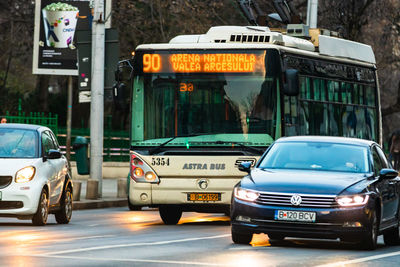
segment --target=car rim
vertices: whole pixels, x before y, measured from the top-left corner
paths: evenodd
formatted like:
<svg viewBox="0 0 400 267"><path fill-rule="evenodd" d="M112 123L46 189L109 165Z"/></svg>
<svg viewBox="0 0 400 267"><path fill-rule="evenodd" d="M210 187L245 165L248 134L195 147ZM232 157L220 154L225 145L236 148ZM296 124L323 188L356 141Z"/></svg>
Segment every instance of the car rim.
<svg viewBox="0 0 400 267"><path fill-rule="evenodd" d="M70 218L72 213L72 201L71 192L69 191L66 192L65 201L65 212L68 218Z"/></svg>
<svg viewBox="0 0 400 267"><path fill-rule="evenodd" d="M45 221L47 220L48 205L47 204L47 196L44 192L42 196L41 209L41 214L44 222Z"/></svg>
<svg viewBox="0 0 400 267"><path fill-rule="evenodd" d="M374 218L372 226L372 238L373 242L375 242L377 238L377 219L375 215Z"/></svg>

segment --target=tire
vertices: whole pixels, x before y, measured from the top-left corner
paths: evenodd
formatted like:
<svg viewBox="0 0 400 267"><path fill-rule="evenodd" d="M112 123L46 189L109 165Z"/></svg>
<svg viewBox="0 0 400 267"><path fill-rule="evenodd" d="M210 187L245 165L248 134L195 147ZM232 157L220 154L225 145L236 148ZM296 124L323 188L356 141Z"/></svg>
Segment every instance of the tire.
<svg viewBox="0 0 400 267"><path fill-rule="evenodd" d="M364 249L369 250L375 250L377 247L378 227L378 221L377 216L375 211L372 212L372 213L370 225L368 227L368 232L364 237L360 243L360 244Z"/></svg>
<svg viewBox="0 0 400 267"><path fill-rule="evenodd" d="M231 232L232 241L236 244L249 244L252 239L253 234L250 233L248 234L239 233L232 231Z"/></svg>
<svg viewBox="0 0 400 267"><path fill-rule="evenodd" d="M58 224L67 224L70 222L72 215L72 206L73 198L71 190L68 186L62 196L60 204L60 210L55 213L55 218Z"/></svg>
<svg viewBox="0 0 400 267"><path fill-rule="evenodd" d="M269 239L271 240L280 241L284 239L286 237L280 234L268 234Z"/></svg>
<svg viewBox="0 0 400 267"><path fill-rule="evenodd" d="M179 207L171 206L160 206L159 209L160 216L165 225L176 225L179 221L182 215L182 211Z"/></svg>
<svg viewBox="0 0 400 267"><path fill-rule="evenodd" d="M129 197L127 198L128 206L129 210L134 211L140 211L142 207L140 206L138 206L131 204Z"/></svg>
<svg viewBox="0 0 400 267"><path fill-rule="evenodd" d="M33 225L38 226L42 226L46 224L47 222L48 215L49 209L49 202L46 189L43 188L41 192L40 199L39 198L38 208L36 212L32 218L32 221Z"/></svg>
<svg viewBox="0 0 400 267"><path fill-rule="evenodd" d="M398 245L400 244L400 231L399 226L400 228L399 222L397 226L397 227L390 229L384 232L383 237L384 235L384 243L389 246Z"/></svg>

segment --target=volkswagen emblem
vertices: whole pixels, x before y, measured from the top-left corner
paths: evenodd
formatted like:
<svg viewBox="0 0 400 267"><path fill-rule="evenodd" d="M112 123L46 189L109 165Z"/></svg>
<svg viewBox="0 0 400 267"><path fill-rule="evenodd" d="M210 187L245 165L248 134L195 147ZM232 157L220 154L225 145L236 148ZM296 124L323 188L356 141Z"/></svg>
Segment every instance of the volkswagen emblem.
<svg viewBox="0 0 400 267"><path fill-rule="evenodd" d="M301 196L296 194L297 195L293 195L290 200L291 204L295 206L299 206L301 204L302 200Z"/></svg>
<svg viewBox="0 0 400 267"><path fill-rule="evenodd" d="M208 183L209 183L207 179L201 179L199 180L198 181L198 185L200 189L207 189L208 185Z"/></svg>

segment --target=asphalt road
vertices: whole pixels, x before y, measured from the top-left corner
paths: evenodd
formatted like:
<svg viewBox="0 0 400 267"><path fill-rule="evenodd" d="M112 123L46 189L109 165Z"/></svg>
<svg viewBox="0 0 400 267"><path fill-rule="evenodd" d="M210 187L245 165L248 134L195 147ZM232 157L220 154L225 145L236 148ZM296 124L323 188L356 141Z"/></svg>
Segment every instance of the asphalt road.
<svg viewBox="0 0 400 267"><path fill-rule="evenodd" d="M43 227L34 227L27 221L21 221L11 218L0 218L0 266L192 266L241 266L245 267L262 266L400 266L400 246L392 247L384 246L382 237L379 238L379 248L373 252L360 250L352 244L345 244L330 240L289 239L276 243L270 243L266 237L256 236L258 246L232 244L230 233L229 219L221 214L184 213L179 225L169 226L163 225L157 211L153 210L129 212L126 208L116 208L74 211L71 223L67 225L57 225L54 216L50 216L48 225Z"/></svg>

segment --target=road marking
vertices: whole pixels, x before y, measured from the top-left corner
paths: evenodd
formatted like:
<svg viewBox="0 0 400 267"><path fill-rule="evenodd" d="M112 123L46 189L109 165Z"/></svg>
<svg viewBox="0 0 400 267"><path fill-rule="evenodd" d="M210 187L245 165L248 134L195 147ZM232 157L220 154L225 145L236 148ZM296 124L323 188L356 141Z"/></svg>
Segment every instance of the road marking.
<svg viewBox="0 0 400 267"><path fill-rule="evenodd" d="M64 238L60 240L54 240L51 242L68 242L78 240L92 239L103 238L113 237L116 235L98 235L96 236L86 236L78 237Z"/></svg>
<svg viewBox="0 0 400 267"><path fill-rule="evenodd" d="M87 226L91 227L94 227L100 225L98 224L92 224Z"/></svg>
<svg viewBox="0 0 400 267"><path fill-rule="evenodd" d="M318 267L331 267L342 266L350 264L358 263L375 260L383 258L396 256L400 255L400 251L396 251L398 252L394 252L383 254L372 256L355 259L351 260L343 261L332 263L315 266Z"/></svg>
<svg viewBox="0 0 400 267"><path fill-rule="evenodd" d="M212 266L232 266L232 264L206 263L208 262L195 262L181 261L161 260L157 260L135 259L119 259L109 258L89 257L69 256L65 255L61 256L57 255L30 255L34 257L56 258L66 259L85 260L100 261L104 261L111 262L109 261L118 262L132 262L153 263L169 264L180 265L191 265Z"/></svg>
<svg viewBox="0 0 400 267"><path fill-rule="evenodd" d="M102 246L92 247L77 249L68 250L53 252L45 253L41 255L45 256L56 255L71 253L80 252L92 251L96 250L111 249L125 247L146 246L163 245L177 243L192 241L207 239L215 239L227 237L231 235L232 234L227 234L223 235L211 236L206 237L192 238L173 240L161 241L146 243L134 243L124 244L114 245Z"/></svg>

